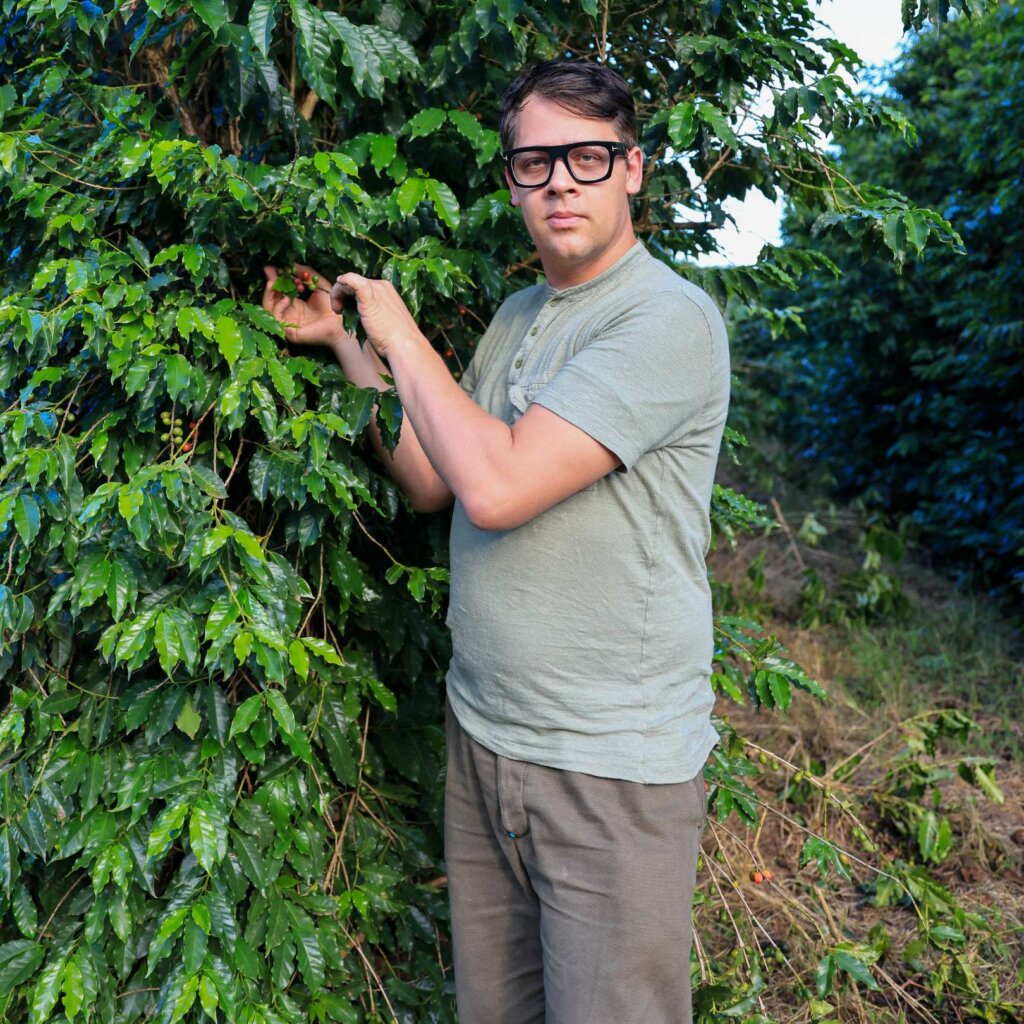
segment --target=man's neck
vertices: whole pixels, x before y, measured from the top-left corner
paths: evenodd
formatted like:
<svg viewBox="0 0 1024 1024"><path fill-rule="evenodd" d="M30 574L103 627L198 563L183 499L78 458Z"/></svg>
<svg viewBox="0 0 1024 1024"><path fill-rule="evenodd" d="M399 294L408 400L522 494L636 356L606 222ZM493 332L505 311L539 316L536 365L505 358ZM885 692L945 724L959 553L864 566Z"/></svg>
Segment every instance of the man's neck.
<svg viewBox="0 0 1024 1024"><path fill-rule="evenodd" d="M621 241L602 255L601 259L580 265L550 266L541 259L547 283L552 288L559 291L587 283L606 271L634 247L637 241L635 234L631 233Z"/></svg>

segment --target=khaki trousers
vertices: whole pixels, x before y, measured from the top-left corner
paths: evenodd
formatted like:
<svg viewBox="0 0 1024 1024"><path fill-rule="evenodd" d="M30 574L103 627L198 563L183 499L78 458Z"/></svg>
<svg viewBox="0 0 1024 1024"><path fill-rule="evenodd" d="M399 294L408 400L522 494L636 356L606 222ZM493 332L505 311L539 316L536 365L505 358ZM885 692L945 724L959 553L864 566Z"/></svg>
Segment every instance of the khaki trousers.
<svg viewBox="0 0 1024 1024"><path fill-rule="evenodd" d="M550 768L495 755L468 736L447 710L448 767L445 806L445 843L452 922L456 991L460 1024L687 1024L691 1021L690 954L692 897L706 802L702 775L680 784L648 785Z"/></svg>

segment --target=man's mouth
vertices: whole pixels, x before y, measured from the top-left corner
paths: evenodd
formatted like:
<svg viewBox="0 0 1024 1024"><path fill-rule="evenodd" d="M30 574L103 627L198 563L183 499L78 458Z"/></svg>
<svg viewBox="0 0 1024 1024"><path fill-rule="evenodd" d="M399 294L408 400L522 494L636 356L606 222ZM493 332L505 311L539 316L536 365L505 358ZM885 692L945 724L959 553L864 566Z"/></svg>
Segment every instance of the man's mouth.
<svg viewBox="0 0 1024 1024"><path fill-rule="evenodd" d="M555 227L566 227L573 226L584 219L581 215L573 213L569 211L557 211L548 215L546 219L549 224Z"/></svg>

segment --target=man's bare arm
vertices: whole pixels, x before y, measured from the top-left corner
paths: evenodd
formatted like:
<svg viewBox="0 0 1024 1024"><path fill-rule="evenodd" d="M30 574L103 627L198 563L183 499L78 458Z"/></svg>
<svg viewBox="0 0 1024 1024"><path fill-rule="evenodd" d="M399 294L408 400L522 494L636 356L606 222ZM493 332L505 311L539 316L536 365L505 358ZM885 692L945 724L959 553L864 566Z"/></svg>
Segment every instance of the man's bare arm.
<svg viewBox="0 0 1024 1024"><path fill-rule="evenodd" d="M616 469L621 464L618 457L588 434L541 406L532 406L512 427L478 407L458 386L444 364L417 327L399 295L390 283L348 274L339 278L335 293L356 295L362 325L378 354L386 358L405 410L406 422L412 421L421 447L448 488L461 501L471 521L483 530L511 530Z"/></svg>
<svg viewBox="0 0 1024 1024"><path fill-rule="evenodd" d="M286 326L285 335L289 342L330 347L346 376L356 386L384 390L387 386L380 375L391 372L370 345L360 346L355 336L345 331L340 318L332 308L328 292L317 287L311 281L318 276L312 269L301 265L296 268L300 275L306 270L310 276L308 297L295 299L272 289L278 274L274 267L265 267L267 280L262 305ZM393 453L386 449L374 417L370 425L372 442L385 467L407 495L416 511L437 511L453 502L453 494L431 464L418 439L412 424L407 416L403 421L398 444Z"/></svg>

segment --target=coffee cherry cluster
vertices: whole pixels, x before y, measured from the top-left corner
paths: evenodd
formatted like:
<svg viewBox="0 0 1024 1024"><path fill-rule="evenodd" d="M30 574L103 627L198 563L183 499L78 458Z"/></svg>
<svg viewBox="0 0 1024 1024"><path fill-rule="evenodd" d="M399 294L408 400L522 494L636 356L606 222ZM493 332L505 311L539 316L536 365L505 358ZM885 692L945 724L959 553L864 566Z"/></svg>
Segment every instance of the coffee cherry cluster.
<svg viewBox="0 0 1024 1024"><path fill-rule="evenodd" d="M194 422L189 423L189 439L185 441L182 420L169 412L163 411L160 415L161 421L168 429L160 435L160 439L165 442L169 441L183 452L188 452L192 450L194 443L194 438L198 425Z"/></svg>
<svg viewBox="0 0 1024 1024"><path fill-rule="evenodd" d="M316 290L320 280L319 276L306 269L300 270L293 264L283 268L273 285L273 290L293 297L299 295Z"/></svg>

